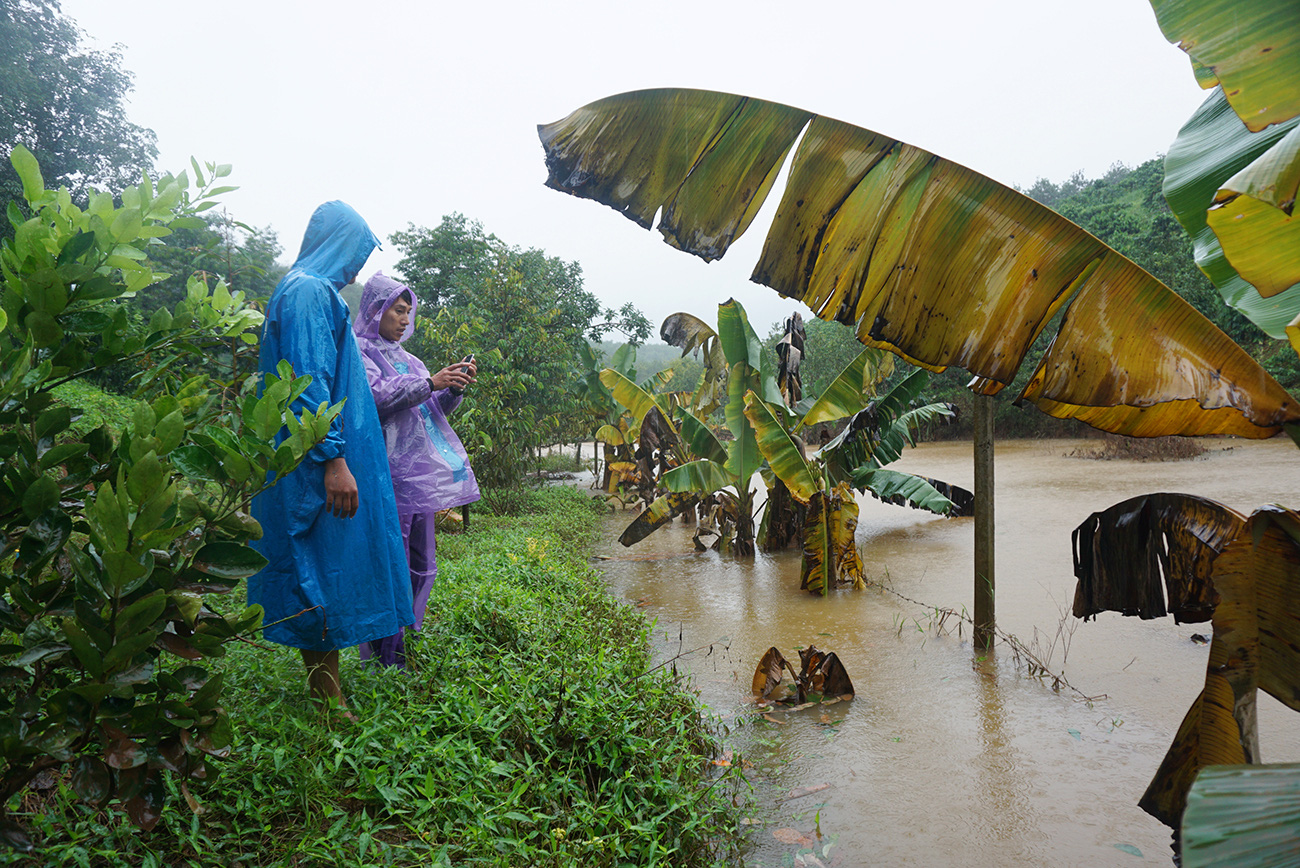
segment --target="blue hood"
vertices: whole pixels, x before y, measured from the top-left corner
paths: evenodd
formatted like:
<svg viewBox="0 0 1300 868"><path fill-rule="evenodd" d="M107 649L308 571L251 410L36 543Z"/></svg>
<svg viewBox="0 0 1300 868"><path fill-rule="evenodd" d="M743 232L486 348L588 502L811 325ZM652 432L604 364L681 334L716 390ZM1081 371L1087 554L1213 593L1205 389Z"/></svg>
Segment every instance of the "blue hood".
<svg viewBox="0 0 1300 868"><path fill-rule="evenodd" d="M336 200L322 204L315 210L306 229L300 251L293 267L325 279L332 283L337 290L354 281L372 251L380 246L380 242L360 215L346 203Z"/></svg>

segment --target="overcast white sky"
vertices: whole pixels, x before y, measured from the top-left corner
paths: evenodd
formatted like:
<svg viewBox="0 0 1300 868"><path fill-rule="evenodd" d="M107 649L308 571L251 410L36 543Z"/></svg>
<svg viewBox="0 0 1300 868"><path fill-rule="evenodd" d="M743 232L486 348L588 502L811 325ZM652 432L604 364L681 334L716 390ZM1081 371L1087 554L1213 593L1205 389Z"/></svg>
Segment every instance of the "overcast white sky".
<svg viewBox="0 0 1300 868"><path fill-rule="evenodd" d="M941 0L774 3L761 0L662 0L656 3L569 2L470 2L224 0L220 4L165 0L62 0L62 7L101 48L120 43L125 67L136 76L128 117L158 133L161 169L180 171L190 158L234 164L231 182L242 187L224 199L233 217L276 230L291 262L310 212L321 202L338 197L355 206L382 238L410 224L433 226L447 213L461 211L507 242L582 263L587 288L613 307L631 300L657 325L670 313L684 309L713 322L717 303L736 296L761 333L797 305L748 280L780 192L775 190L755 225L723 260L708 265L669 246L606 207L549 190L536 128L602 96L643 88L675 86L722 90L783 102L900 138L1008 184L1026 187L1042 176L1059 182L1077 170L1098 177L1116 160L1133 166L1164 152L1202 98L1185 55L1163 39L1146 0ZM387 242L362 273L395 266L398 254Z"/></svg>

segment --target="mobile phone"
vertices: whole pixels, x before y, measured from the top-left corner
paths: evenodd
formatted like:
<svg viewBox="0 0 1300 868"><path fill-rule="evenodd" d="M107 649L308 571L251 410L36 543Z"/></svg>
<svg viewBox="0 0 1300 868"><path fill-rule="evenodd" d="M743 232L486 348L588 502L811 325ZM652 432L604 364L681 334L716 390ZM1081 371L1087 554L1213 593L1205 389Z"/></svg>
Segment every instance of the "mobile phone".
<svg viewBox="0 0 1300 868"><path fill-rule="evenodd" d="M475 357L473 353L471 353L462 360L462 366L467 368L471 364L475 362Z"/></svg>

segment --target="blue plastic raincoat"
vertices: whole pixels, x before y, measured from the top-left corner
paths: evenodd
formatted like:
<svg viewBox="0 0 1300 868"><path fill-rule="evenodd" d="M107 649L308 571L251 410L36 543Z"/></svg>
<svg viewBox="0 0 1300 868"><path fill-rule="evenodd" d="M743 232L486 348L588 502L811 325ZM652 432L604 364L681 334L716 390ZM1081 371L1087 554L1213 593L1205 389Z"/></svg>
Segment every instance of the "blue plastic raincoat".
<svg viewBox="0 0 1300 868"><path fill-rule="evenodd" d="M273 372L281 358L290 361L297 375L310 374L314 380L294 405L299 411L347 399L326 440L316 447L296 470L253 501L253 516L262 524L263 538L254 544L270 563L249 581L249 601L265 608L265 624L296 616L265 631L266 638L284 645L316 651L339 649L396 633L414 621L410 582L381 425L349 321L348 307L337 291L353 280L379 241L357 212L336 200L320 206L309 221L298 259L273 292L268 307L259 361L261 372ZM325 510L324 462L343 455L358 485L358 510L353 518L340 518Z"/></svg>

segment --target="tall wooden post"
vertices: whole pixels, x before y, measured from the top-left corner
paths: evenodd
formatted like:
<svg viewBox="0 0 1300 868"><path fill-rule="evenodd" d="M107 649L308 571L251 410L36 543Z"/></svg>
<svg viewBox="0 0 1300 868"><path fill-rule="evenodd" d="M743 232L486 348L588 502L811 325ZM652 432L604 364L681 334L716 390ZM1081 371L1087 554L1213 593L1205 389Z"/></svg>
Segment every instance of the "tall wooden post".
<svg viewBox="0 0 1300 868"><path fill-rule="evenodd" d="M974 395L974 488L975 500L974 535L974 642L977 649L986 650L992 647L995 637L994 504L994 439L993 434L994 398L990 396Z"/></svg>

